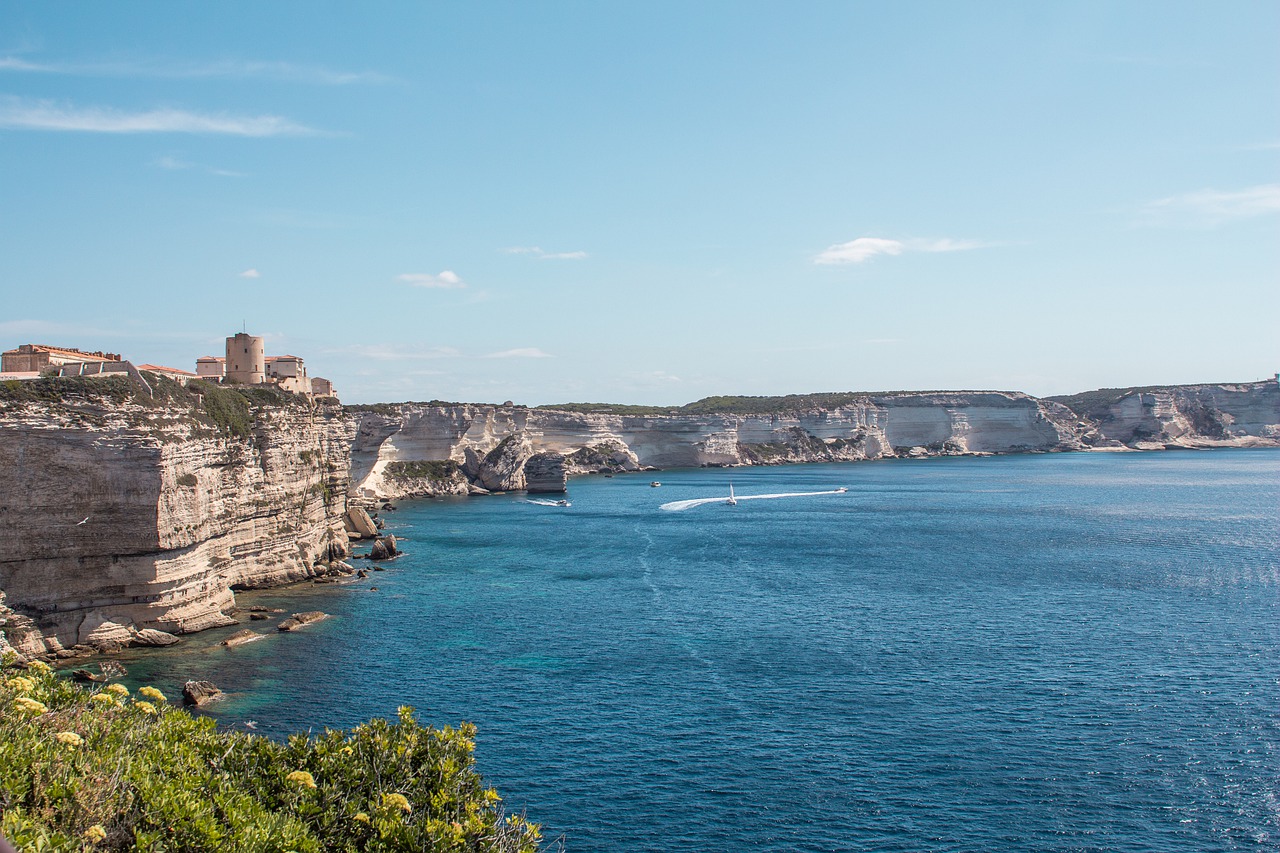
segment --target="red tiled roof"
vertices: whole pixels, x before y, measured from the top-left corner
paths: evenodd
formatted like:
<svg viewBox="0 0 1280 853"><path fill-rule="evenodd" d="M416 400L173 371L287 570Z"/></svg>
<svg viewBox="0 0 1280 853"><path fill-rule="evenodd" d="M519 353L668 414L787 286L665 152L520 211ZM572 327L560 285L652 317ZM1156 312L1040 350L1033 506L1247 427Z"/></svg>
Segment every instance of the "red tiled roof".
<svg viewBox="0 0 1280 853"><path fill-rule="evenodd" d="M154 372L160 372L173 373L191 376L196 376L197 374L187 371L175 368L149 364L141 364L137 366L139 370L148 370Z"/></svg>

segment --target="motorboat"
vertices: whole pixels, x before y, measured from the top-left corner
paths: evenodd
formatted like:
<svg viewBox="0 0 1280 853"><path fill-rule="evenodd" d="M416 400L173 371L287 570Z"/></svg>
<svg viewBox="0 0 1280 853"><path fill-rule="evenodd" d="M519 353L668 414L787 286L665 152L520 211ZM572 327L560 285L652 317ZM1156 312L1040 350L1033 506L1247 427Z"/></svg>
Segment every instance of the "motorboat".
<svg viewBox="0 0 1280 853"><path fill-rule="evenodd" d="M661 482L657 481L651 481L649 485L653 488L657 488L661 486Z"/></svg>

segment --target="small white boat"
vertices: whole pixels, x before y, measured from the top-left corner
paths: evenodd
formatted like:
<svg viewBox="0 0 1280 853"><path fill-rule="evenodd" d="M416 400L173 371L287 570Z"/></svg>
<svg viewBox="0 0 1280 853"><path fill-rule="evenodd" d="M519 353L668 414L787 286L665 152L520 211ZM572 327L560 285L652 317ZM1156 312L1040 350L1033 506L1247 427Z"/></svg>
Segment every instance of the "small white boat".
<svg viewBox="0 0 1280 853"><path fill-rule="evenodd" d="M845 493L848 491L847 487L840 487L835 490L838 493Z"/></svg>
<svg viewBox="0 0 1280 853"><path fill-rule="evenodd" d="M661 486L661 482L657 481L651 481L649 485L651 486L649 487L657 488Z"/></svg>
<svg viewBox="0 0 1280 853"><path fill-rule="evenodd" d="M732 484L729 484L729 497L725 503L730 506L736 506L738 502L734 495Z"/></svg>
<svg viewBox="0 0 1280 853"><path fill-rule="evenodd" d="M572 505L567 499L561 499L557 500L555 505L561 507L568 507Z"/></svg>

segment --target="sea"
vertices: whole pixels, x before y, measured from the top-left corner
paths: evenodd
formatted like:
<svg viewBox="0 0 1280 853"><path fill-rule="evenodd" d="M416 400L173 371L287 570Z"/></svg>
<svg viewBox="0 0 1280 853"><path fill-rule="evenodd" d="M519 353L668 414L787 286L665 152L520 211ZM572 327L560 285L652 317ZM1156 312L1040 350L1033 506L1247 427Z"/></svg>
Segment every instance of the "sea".
<svg viewBox="0 0 1280 853"><path fill-rule="evenodd" d="M406 553L358 582L240 594L240 604L329 612L333 618L284 635L263 621L264 640L228 650L216 644L235 628L191 636L175 648L131 653L127 683L153 683L174 695L186 678L212 680L229 694L209 711L227 729L250 727L268 736L349 727L409 704L425 724L477 724L477 767L511 811L523 811L567 851L1280 851L1280 450L1234 450L1028 455L673 471L571 479L567 507L538 504L521 494L402 502L384 517Z"/></svg>

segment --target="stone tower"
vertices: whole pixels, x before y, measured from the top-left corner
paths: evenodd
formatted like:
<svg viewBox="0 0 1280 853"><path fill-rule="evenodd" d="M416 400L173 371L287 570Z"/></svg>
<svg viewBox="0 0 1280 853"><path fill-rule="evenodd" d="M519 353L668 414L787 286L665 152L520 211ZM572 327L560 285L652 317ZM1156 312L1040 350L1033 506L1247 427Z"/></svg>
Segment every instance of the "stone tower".
<svg viewBox="0 0 1280 853"><path fill-rule="evenodd" d="M225 377L226 381L248 384L262 384L265 380L265 356L264 341L261 336L252 336L245 333L239 333L226 339L226 364Z"/></svg>

